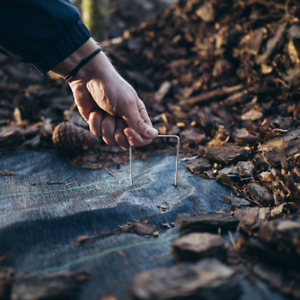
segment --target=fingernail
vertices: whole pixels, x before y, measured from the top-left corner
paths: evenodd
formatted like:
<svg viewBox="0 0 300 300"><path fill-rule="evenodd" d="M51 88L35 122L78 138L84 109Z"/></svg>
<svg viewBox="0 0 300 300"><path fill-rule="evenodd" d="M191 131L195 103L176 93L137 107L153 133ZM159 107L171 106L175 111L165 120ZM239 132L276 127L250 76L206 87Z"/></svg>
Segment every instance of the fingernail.
<svg viewBox="0 0 300 300"><path fill-rule="evenodd" d="M157 130L153 128L150 128L146 130L146 135L150 138L154 138L158 135L158 131Z"/></svg>

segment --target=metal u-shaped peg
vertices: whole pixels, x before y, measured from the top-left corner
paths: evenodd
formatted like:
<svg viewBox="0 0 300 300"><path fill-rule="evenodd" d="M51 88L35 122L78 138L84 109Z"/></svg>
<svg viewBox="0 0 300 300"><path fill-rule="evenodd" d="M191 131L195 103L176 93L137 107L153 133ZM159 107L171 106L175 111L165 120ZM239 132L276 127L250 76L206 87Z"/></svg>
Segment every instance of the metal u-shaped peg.
<svg viewBox="0 0 300 300"><path fill-rule="evenodd" d="M163 137L176 138L177 140L177 146L176 163L175 180L175 187L177 187L178 173L179 156L180 146L180 140L179 136L175 135L159 135L156 137ZM129 152L130 168L131 186L133 186L133 175L132 158L132 148L129 144Z"/></svg>

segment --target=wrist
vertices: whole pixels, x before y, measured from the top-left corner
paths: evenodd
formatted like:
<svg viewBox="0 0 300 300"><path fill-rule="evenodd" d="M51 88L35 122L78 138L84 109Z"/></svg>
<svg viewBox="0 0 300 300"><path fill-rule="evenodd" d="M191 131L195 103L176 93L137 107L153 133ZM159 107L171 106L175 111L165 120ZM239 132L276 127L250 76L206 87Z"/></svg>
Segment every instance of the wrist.
<svg viewBox="0 0 300 300"><path fill-rule="evenodd" d="M68 82L71 84L74 82L80 82L85 84L89 82L93 82L95 79L98 83L99 81L104 84L112 80L116 81L116 80L119 76L115 69L104 52L101 52L95 56L91 61L85 65L78 71L77 75L72 78L73 79Z"/></svg>
<svg viewBox="0 0 300 300"><path fill-rule="evenodd" d="M90 55L99 48L99 47L94 40L90 38L90 39L73 53L67 58L59 64L52 69L52 71L64 78L70 74L81 62L84 59Z"/></svg>

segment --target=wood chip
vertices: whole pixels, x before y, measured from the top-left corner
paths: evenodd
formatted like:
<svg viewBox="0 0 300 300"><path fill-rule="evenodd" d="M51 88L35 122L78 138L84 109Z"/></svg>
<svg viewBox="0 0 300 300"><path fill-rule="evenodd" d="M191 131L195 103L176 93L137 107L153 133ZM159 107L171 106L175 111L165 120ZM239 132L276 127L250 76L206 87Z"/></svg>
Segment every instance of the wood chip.
<svg viewBox="0 0 300 300"><path fill-rule="evenodd" d="M246 206L250 206L251 204L251 202L243 198L233 197L231 197L224 195L221 194L220 196L226 200L230 201L231 206L235 208L245 207Z"/></svg>
<svg viewBox="0 0 300 300"><path fill-rule="evenodd" d="M237 168L239 172L239 175L242 177L252 177L255 169L255 167L253 163L244 161L240 161L239 163L238 161Z"/></svg>
<svg viewBox="0 0 300 300"><path fill-rule="evenodd" d="M299 238L300 234L300 219L298 215L292 215L283 219L273 220L262 224L259 231L258 235L260 239L276 247L279 252L295 254L300 255L300 242Z"/></svg>
<svg viewBox="0 0 300 300"><path fill-rule="evenodd" d="M270 191L266 188L256 183L249 183L247 186L249 192L253 199L260 203L269 204L273 204L274 202L273 196L272 195Z"/></svg>
<svg viewBox="0 0 300 300"><path fill-rule="evenodd" d="M230 164L240 160L245 160L249 154L249 150L235 145L227 145L223 148L205 147L205 150L206 156L214 161L221 162L223 162L227 164Z"/></svg>
<svg viewBox="0 0 300 300"><path fill-rule="evenodd" d="M223 264L219 261L215 259L205 259L197 264L181 264L167 268L141 272L135 278L130 289L130 299L141 300L160 299L169 300L173 300L181 298L194 299L200 298L204 300L214 299L217 300L226 299L230 300L237 299L241 295L242 291L237 279L235 277L235 270Z"/></svg>
<svg viewBox="0 0 300 300"><path fill-rule="evenodd" d="M11 296L11 300L24 300L31 299L29 300L52 299L64 299L73 295L74 292L77 285L75 275L69 271L65 270L58 272L34 277L30 276L22 276L16 279L16 281L13 286Z"/></svg>
<svg viewBox="0 0 300 300"><path fill-rule="evenodd" d="M190 261L194 262L204 258L213 258L213 257L223 260L225 257L226 252L225 241L220 235L207 233L191 233L177 239L172 243L173 255L174 259L179 262L182 261Z"/></svg>
<svg viewBox="0 0 300 300"><path fill-rule="evenodd" d="M194 229L200 231L211 231L216 232L220 228L226 230L231 229L235 229L240 221L229 214L208 213L192 214L182 213L177 215L177 224L182 228L189 228Z"/></svg>

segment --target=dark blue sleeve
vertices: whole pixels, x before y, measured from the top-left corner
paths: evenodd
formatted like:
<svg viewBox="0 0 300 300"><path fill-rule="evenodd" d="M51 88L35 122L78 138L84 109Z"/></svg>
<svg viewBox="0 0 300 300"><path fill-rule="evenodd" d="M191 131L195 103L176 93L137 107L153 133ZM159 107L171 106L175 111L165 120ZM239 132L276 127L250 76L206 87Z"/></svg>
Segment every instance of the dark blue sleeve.
<svg viewBox="0 0 300 300"><path fill-rule="evenodd" d="M90 36L90 32L80 20L80 15L77 9L67 0L0 0L0 51L9 56L24 62L32 64L37 70L44 74L61 62L86 42Z"/></svg>

